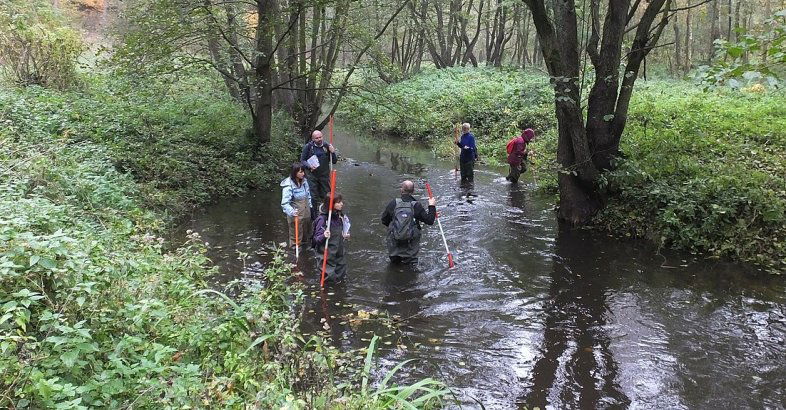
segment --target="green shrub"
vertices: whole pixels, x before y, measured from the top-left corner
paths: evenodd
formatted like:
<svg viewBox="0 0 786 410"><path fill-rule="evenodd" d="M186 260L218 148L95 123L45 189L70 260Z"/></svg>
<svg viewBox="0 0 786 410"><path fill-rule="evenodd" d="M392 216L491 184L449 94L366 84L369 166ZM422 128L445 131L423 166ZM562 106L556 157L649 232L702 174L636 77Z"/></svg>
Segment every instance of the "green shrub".
<svg viewBox="0 0 786 410"><path fill-rule="evenodd" d="M249 120L244 110L215 91L219 85L205 75L195 75L189 79L174 83L148 83L143 86L120 79L110 80L95 77L84 92L60 92L34 87L21 91L0 91L0 121L8 122L11 135L30 135L41 140L54 136L67 142L94 142L107 148L107 154L117 169L132 176L139 185L144 207L166 210L173 215L181 215L186 211L217 197L238 194L250 188L265 186L278 180L298 151L298 140L283 115L274 117L273 141L261 150L248 130Z"/></svg>
<svg viewBox="0 0 786 410"><path fill-rule="evenodd" d="M621 161L619 169L605 176L614 196L608 207L598 217L598 223L610 230L630 235L650 237L661 245L757 263L774 273L783 272L786 267L786 106L784 95L716 91L704 92L684 83L659 82L642 84L634 95L628 126L622 141L622 149L627 155L627 160Z"/></svg>
<svg viewBox="0 0 786 410"><path fill-rule="evenodd" d="M77 67L77 60L85 48L79 33L67 25L63 17L58 14L48 1L38 0L8 0L0 3L0 72L11 83L21 86L37 85L60 89L69 88L78 82Z"/></svg>

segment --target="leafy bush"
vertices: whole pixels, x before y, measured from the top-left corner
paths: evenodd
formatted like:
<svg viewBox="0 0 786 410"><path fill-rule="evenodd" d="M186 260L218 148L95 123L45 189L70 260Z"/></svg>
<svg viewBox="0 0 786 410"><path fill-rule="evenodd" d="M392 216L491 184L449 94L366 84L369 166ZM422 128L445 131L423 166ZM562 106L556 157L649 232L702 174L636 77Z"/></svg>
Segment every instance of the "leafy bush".
<svg viewBox="0 0 786 410"><path fill-rule="evenodd" d="M406 138L422 139L436 145L443 154L452 152L454 127L459 122L470 122L479 143L479 154L483 158L492 159L498 162L503 160L504 146L508 139L520 133L518 126L523 124L541 133L554 126L553 116L552 91L542 75L514 70L465 68L456 67L442 70L426 70L410 79L377 90L375 84L369 84L361 89L375 91L360 91L345 99L341 109L347 118L359 125L369 126L381 131Z"/></svg>
<svg viewBox="0 0 786 410"><path fill-rule="evenodd" d="M283 116L275 117L273 142L258 152L258 144L247 130L249 121L243 108L221 97L212 79L199 74L189 79L174 83L158 83L136 84L122 80L94 79L85 92L57 92L35 87L15 92L0 92L0 121L8 122L10 135L28 133L41 140L54 136L71 143L89 141L105 146L113 164L122 172L129 173L139 184L144 206L165 210L176 216L215 197L237 194L253 187L266 186L283 175L292 159L297 157L298 141Z"/></svg>
<svg viewBox="0 0 786 410"><path fill-rule="evenodd" d="M625 234L650 237L664 246L755 262L775 273L783 272L786 267L786 151L786 107L784 95L716 91L704 92L683 83L660 82L642 85L634 96L628 125L621 147L628 157L615 172L605 175L615 197L597 221L611 230Z"/></svg>
<svg viewBox="0 0 786 410"><path fill-rule="evenodd" d="M73 28L69 27L48 1L38 0L8 0L0 3L0 62L4 76L13 83L22 86L37 85L65 90L78 82L77 60L85 48L80 36Z"/></svg>
<svg viewBox="0 0 786 410"><path fill-rule="evenodd" d="M701 66L697 73L697 79L706 85L711 86L726 84L735 89L740 88L745 82L749 85L757 85L763 89L762 83L777 89L783 76L786 72L786 10L781 10L764 23L765 31L761 33L747 32L742 29L737 29L737 42L731 42L721 39L715 40L716 60L709 66Z"/></svg>

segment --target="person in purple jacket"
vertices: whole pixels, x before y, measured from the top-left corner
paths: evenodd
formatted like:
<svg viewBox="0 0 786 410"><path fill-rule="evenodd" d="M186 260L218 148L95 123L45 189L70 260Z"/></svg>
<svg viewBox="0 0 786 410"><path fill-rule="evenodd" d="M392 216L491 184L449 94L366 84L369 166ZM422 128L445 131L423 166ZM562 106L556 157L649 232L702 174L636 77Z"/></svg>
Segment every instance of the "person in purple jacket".
<svg viewBox="0 0 786 410"><path fill-rule="evenodd" d="M312 245L316 251L318 265L321 269L323 261L326 241L328 248L328 259L326 265L326 280L335 283L341 282L345 279L347 272L345 241L350 238L349 228L350 224L349 219L343 211L344 204L342 195L338 192L334 195L332 215L329 228L327 227L330 199L329 194L319 208L319 215L315 221L313 227L314 231L312 241Z"/></svg>
<svg viewBox="0 0 786 410"><path fill-rule="evenodd" d="M508 155L507 161L510 166L509 175L505 178L514 184L518 182L521 173L526 171L527 163L528 159L527 158L529 152L528 145L531 142L535 139L535 134L533 130L529 128L525 128L519 137L514 140L513 150Z"/></svg>
<svg viewBox="0 0 786 410"><path fill-rule="evenodd" d="M456 145L461 148L459 160L460 164L460 168L461 182L473 182L474 178L474 163L478 158L476 145L474 136L470 131L471 127L469 123L463 123L461 127L462 129L462 134L460 138L455 140Z"/></svg>

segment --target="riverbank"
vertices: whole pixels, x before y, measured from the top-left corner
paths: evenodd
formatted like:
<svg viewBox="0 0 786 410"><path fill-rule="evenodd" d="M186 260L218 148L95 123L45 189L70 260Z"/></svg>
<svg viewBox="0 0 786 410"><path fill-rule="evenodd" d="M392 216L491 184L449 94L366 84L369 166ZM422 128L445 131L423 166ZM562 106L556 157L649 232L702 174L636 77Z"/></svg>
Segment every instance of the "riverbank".
<svg viewBox="0 0 786 410"><path fill-rule="evenodd" d="M246 119L241 109L214 95L210 79L198 78L173 84L144 84L112 82L99 78L79 92L57 92L36 88L0 91L0 268L0 383L2 407L33 408L125 407L154 408L166 407L353 408L383 408L398 400L421 398L437 384L427 379L420 388L405 390L382 385L378 390L368 384L373 348L362 358L351 360L318 337L305 338L300 332L297 308L303 300L302 288L291 282L292 270L281 253L264 269L263 282L236 287L238 295L231 299L209 287L207 279L217 271L206 255L207 242L193 231L184 245L172 250L162 237L171 219L209 200L264 185L279 178L277 158L291 158L297 143L285 127L275 126L274 143L257 155L253 139L245 134ZM421 404L439 403L439 393L424 398Z"/></svg>
<svg viewBox="0 0 786 410"><path fill-rule="evenodd" d="M626 155L618 170L603 176L612 196L608 207L594 219L594 227L625 237L645 237L662 246L704 255L754 263L773 273L782 273L786 268L786 97L779 91L703 91L691 84L673 81L640 81L635 91L621 148ZM504 163L504 147L509 139L518 134L517 124L525 124L535 129L538 135L536 163L532 168L542 189L556 193L556 125L553 113L553 93L542 73L513 70L453 68L441 70L428 70L408 80L350 97L342 108L345 117L379 132L427 142L441 155L454 155L452 125L462 121L470 122L477 137L481 160L493 164Z"/></svg>

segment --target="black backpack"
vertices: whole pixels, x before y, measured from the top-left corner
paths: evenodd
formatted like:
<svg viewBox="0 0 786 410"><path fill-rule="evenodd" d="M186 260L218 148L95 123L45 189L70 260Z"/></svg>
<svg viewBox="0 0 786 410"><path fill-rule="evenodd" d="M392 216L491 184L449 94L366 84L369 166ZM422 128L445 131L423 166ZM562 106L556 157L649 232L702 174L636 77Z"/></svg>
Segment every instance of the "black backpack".
<svg viewBox="0 0 786 410"><path fill-rule="evenodd" d="M416 222L414 212L414 207L415 201L406 202L399 198L397 198L393 213L393 218L388 230L393 240L397 242L410 242L415 236Z"/></svg>

